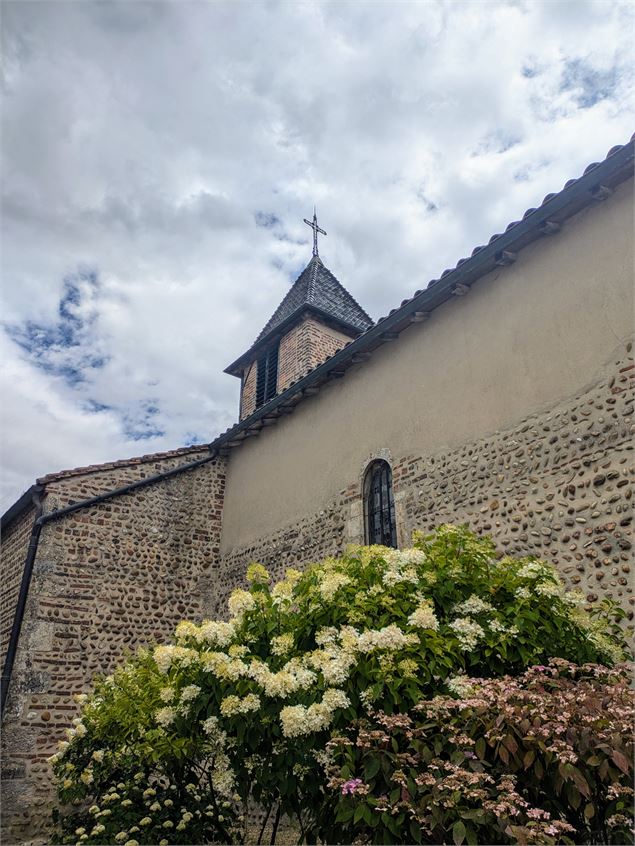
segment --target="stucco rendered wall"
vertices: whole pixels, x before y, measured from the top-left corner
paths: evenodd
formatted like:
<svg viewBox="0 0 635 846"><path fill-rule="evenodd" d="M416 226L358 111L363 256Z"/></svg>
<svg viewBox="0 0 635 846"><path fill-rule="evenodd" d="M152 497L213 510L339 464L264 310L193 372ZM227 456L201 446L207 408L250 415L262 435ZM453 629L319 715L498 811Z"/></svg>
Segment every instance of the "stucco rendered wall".
<svg viewBox="0 0 635 846"><path fill-rule="evenodd" d="M427 322L409 327L397 341L379 348L367 362L347 370L345 378L326 385L317 396L301 402L293 413L231 453L221 548L225 555L294 525L326 506L356 479L367 456L380 449L388 449L397 462L413 455L424 458L451 451L505 429L510 429L529 416L574 398L601 377L602 369L611 362L617 343L630 335L633 327L633 200L630 180L605 202L590 206L568 221L559 235L544 237L521 251L515 264L501 268L476 282L466 297L457 298L435 310Z"/></svg>
<svg viewBox="0 0 635 846"><path fill-rule="evenodd" d="M368 453L359 464L359 472L319 510L314 509L293 525L263 534L257 541L240 546L223 556L217 595L217 610L222 613L228 592L243 579L247 564L257 559L279 577L288 566L298 566L341 552L348 543L363 543L362 484L365 467L375 458L387 459L392 465L399 546L408 546L414 529L431 530L444 522L467 523L475 532L491 534L502 554L537 555L557 565L569 587L583 590L589 605L607 596L621 604L632 621L634 608L632 568L633 489L635 485L634 440L635 365L631 342L618 346L608 364L595 373L591 388L521 420L513 426L425 456L413 454L397 457L386 448Z"/></svg>
<svg viewBox="0 0 635 846"><path fill-rule="evenodd" d="M3 723L3 843L15 843L43 833L49 821L51 794L51 768L46 762L75 714L73 695L86 690L95 674L109 674L127 650L170 637L177 622L186 617L202 619L214 602L225 477L225 459L216 459L208 464L46 524L42 530ZM49 482L45 502L45 513L90 496L201 458L207 453L203 451L137 465L115 467Z"/></svg>
<svg viewBox="0 0 635 846"><path fill-rule="evenodd" d="M35 515L35 507L29 507L11 523L2 534L2 565L0 569L0 667L4 666L5 659L22 577L25 559Z"/></svg>

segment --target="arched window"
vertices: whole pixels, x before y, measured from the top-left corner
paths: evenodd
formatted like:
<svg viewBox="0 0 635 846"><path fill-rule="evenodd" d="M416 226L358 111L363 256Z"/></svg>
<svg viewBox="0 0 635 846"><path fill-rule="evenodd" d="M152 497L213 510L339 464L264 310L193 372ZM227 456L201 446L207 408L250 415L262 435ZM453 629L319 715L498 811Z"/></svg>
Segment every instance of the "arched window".
<svg viewBox="0 0 635 846"><path fill-rule="evenodd" d="M367 469L364 481L364 509L366 544L379 544L397 548L397 539L394 500L392 486L392 472L389 464L383 460L376 460Z"/></svg>

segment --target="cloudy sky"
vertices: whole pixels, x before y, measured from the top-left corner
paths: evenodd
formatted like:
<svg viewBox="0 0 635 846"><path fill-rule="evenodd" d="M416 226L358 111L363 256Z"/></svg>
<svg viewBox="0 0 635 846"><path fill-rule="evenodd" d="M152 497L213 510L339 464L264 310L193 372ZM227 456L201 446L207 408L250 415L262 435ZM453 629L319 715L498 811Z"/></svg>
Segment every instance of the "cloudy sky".
<svg viewBox="0 0 635 846"><path fill-rule="evenodd" d="M321 247L321 258L376 320L519 215L632 134L632 67L633 5L629 2L493 2L205 2L68 2L3 2L3 304L0 328L3 411L2 511L39 475L60 469L208 441L237 419L239 381L221 371L250 345L311 255L310 230L301 222L317 203L320 225L329 232Z"/></svg>

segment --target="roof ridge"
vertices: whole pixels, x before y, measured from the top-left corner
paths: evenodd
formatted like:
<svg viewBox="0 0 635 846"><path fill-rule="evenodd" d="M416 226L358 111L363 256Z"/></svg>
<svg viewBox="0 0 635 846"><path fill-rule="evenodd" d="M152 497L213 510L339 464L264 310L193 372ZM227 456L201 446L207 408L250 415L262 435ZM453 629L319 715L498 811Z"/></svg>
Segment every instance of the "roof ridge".
<svg viewBox="0 0 635 846"><path fill-rule="evenodd" d="M320 264L325 270L326 268L318 254L312 257L310 264L311 268L311 272L308 285L307 298L307 302L313 301L316 291L316 283L318 271Z"/></svg>
<svg viewBox="0 0 635 846"><path fill-rule="evenodd" d="M146 454L139 456L77 467L47 474L35 480L39 486L60 479L80 475L84 475L109 469L130 466L135 466L157 460L167 459L210 449L208 444L199 444L186 447L182 447L166 451Z"/></svg>

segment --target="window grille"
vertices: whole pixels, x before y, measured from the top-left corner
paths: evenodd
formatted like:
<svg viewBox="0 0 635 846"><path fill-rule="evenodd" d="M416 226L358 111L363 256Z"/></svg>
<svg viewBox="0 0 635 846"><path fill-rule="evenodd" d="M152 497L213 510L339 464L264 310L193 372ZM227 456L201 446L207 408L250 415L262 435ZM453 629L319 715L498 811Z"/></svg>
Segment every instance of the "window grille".
<svg viewBox="0 0 635 846"><path fill-rule="evenodd" d="M397 548L397 539L391 469L387 461L379 460L372 463L367 470L364 485L364 505L366 536L366 543L371 544L377 544Z"/></svg>
<svg viewBox="0 0 635 846"><path fill-rule="evenodd" d="M278 359L279 351L279 342L266 351L258 360L257 367L256 409L276 396L277 391Z"/></svg>

